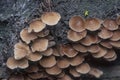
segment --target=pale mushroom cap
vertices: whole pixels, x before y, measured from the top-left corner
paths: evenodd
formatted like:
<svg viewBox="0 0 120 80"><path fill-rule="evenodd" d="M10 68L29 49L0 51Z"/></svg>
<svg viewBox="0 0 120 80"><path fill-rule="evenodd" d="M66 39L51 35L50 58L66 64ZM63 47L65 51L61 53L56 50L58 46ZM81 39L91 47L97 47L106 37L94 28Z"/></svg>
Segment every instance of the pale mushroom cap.
<svg viewBox="0 0 120 80"><path fill-rule="evenodd" d="M69 26L72 30L77 32L81 32L85 30L85 26L84 25L85 23L83 18L79 16L74 16L70 19L69 24Z"/></svg>
<svg viewBox="0 0 120 80"><path fill-rule="evenodd" d="M111 49L112 47L112 45L108 42L110 41L103 41L105 42L100 42L101 45L106 48Z"/></svg>
<svg viewBox="0 0 120 80"><path fill-rule="evenodd" d="M117 59L117 54L115 54L114 57L106 59L108 61L113 61Z"/></svg>
<svg viewBox="0 0 120 80"><path fill-rule="evenodd" d="M79 73L74 69L70 69L69 72L73 77L80 77L82 75Z"/></svg>
<svg viewBox="0 0 120 80"><path fill-rule="evenodd" d="M36 65L31 65L26 69L24 70L28 73L33 73L34 71L34 73L39 71L39 67Z"/></svg>
<svg viewBox="0 0 120 80"><path fill-rule="evenodd" d="M99 45L92 45L88 47L88 52L92 53L96 53L100 51L100 49Z"/></svg>
<svg viewBox="0 0 120 80"><path fill-rule="evenodd" d="M86 29L91 31L95 31L99 29L100 29L102 21L96 18L89 18L87 19L86 19L85 23L85 27Z"/></svg>
<svg viewBox="0 0 120 80"><path fill-rule="evenodd" d="M57 66L60 68L66 68L70 66L70 63L68 59L64 58L61 59L57 61Z"/></svg>
<svg viewBox="0 0 120 80"><path fill-rule="evenodd" d="M106 19L103 23L104 27L108 29L109 30L117 30L118 29L118 25L117 25L116 21L115 21L111 19Z"/></svg>
<svg viewBox="0 0 120 80"><path fill-rule="evenodd" d="M11 69L19 68L24 69L28 67L29 66L28 61L27 59L16 60L12 57L9 57L6 63L7 67Z"/></svg>
<svg viewBox="0 0 120 80"><path fill-rule="evenodd" d="M34 33L28 33L28 29L26 28L25 28L20 32L20 36L22 40L28 44L33 40L37 38L36 34Z"/></svg>
<svg viewBox="0 0 120 80"><path fill-rule="evenodd" d="M86 36L87 32L85 29L83 32L76 32L72 30L69 30L67 33L67 38L72 41L74 41L72 42L78 41L82 39Z"/></svg>
<svg viewBox="0 0 120 80"><path fill-rule="evenodd" d="M105 55L104 56L105 59L112 58L116 55L115 51L113 50L108 50L107 54Z"/></svg>
<svg viewBox="0 0 120 80"><path fill-rule="evenodd" d="M47 50L48 44L48 39L38 39L34 41L31 47L31 48L33 52L37 51L41 51L39 52Z"/></svg>
<svg viewBox="0 0 120 80"><path fill-rule="evenodd" d="M103 72L100 70L96 68L91 68L91 71L90 69L89 74L95 76L96 78L100 78L101 75L103 75Z"/></svg>
<svg viewBox="0 0 120 80"><path fill-rule="evenodd" d="M43 30L46 26L47 25L40 20L36 20L32 22L31 22L29 27L28 28L28 32L31 33L32 31L35 32L39 32Z"/></svg>
<svg viewBox="0 0 120 80"><path fill-rule="evenodd" d="M108 30L104 28L102 28L100 32L98 34L99 37L103 39L107 39L112 37L113 36L113 32Z"/></svg>
<svg viewBox="0 0 120 80"><path fill-rule="evenodd" d="M68 45L62 45L61 47L61 51L64 52L62 53L68 57L74 57L79 53L77 51L72 48L72 46Z"/></svg>
<svg viewBox="0 0 120 80"><path fill-rule="evenodd" d="M48 56L50 57L45 57L40 60L39 62L42 67L47 68L53 67L57 62L56 61L55 57L53 56Z"/></svg>
<svg viewBox="0 0 120 80"><path fill-rule="evenodd" d="M83 59L85 58L79 55L75 56L75 57L70 59L70 61L69 61L72 66L76 66L82 64L85 59Z"/></svg>
<svg viewBox="0 0 120 80"><path fill-rule="evenodd" d="M37 79L43 78L44 77L44 73L38 72L36 73L34 73L28 74L29 77L36 80Z"/></svg>
<svg viewBox="0 0 120 80"><path fill-rule="evenodd" d="M49 56L53 54L53 49L52 48L48 48L48 49L40 53L45 56Z"/></svg>
<svg viewBox="0 0 120 80"><path fill-rule="evenodd" d="M53 67L45 69L46 72L51 75L57 75L61 73L62 71L59 67L55 66L53 66Z"/></svg>
<svg viewBox="0 0 120 80"><path fill-rule="evenodd" d="M53 55L56 56L61 56L59 51L55 48L53 48Z"/></svg>
<svg viewBox="0 0 120 80"><path fill-rule="evenodd" d="M111 41L110 43L113 47L120 48L120 41Z"/></svg>
<svg viewBox="0 0 120 80"><path fill-rule="evenodd" d="M73 48L78 51L81 52L85 53L86 51L87 53L87 47L86 47L82 45L77 43L78 44L73 44Z"/></svg>
<svg viewBox="0 0 120 80"><path fill-rule="evenodd" d="M42 14L41 18L42 22L43 22L48 25L53 26L51 25L56 25L59 21L61 19L61 15L59 13L55 12L47 12L43 14Z"/></svg>
<svg viewBox="0 0 120 80"><path fill-rule="evenodd" d="M76 71L82 74L86 74L90 71L90 67L88 63L84 63L76 67Z"/></svg>
<svg viewBox="0 0 120 80"><path fill-rule="evenodd" d="M114 30L113 35L110 39L112 41L116 41L120 40L120 34L119 36L120 32L119 30L116 31L115 32Z"/></svg>
<svg viewBox="0 0 120 80"><path fill-rule="evenodd" d="M41 54L37 52L33 53L32 52L30 53L25 57L29 60L32 61L38 61L42 58L42 54Z"/></svg>
<svg viewBox="0 0 120 80"><path fill-rule="evenodd" d="M56 76L59 78L61 78L65 76L65 72L62 71L61 73Z"/></svg>
<svg viewBox="0 0 120 80"><path fill-rule="evenodd" d="M105 48L100 47L100 48L99 52L98 52L94 54L91 55L96 58L100 58L107 54L107 51L109 51Z"/></svg>

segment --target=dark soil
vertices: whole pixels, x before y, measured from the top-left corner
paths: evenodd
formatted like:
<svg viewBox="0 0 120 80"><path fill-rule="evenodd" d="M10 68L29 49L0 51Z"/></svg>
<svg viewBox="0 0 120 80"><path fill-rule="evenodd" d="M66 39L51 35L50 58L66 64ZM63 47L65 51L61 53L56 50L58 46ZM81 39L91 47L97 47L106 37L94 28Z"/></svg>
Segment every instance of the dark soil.
<svg viewBox="0 0 120 80"><path fill-rule="evenodd" d="M0 78L7 78L9 74L9 72L5 65L7 58L13 55L13 47L15 43L19 41L19 33L24 27L28 27L29 22L33 19L39 17L45 10L43 6L42 8L42 2L43 4L44 0L0 0ZM101 19L110 18L114 19L115 18L120 14L120 0L52 0L52 10L55 11L59 12L61 14L62 18L60 22L60 23L55 26L50 28L51 32L51 33L54 37L57 44L59 44L64 43L62 44L69 43L69 42L66 37L66 32L68 29L68 22L71 16L72 17L74 15L79 15L85 18L92 17L96 17ZM106 63L109 65L105 66L102 62L98 67L102 68L105 73L105 75L100 79L98 80L120 80L120 58L119 56L117 61L110 63ZM84 79L87 80L94 80L91 78L89 78L85 76ZM84 15L85 11L87 11L89 12L88 16L86 16ZM94 64L96 63L95 61ZM118 52L119 54L119 51Z"/></svg>

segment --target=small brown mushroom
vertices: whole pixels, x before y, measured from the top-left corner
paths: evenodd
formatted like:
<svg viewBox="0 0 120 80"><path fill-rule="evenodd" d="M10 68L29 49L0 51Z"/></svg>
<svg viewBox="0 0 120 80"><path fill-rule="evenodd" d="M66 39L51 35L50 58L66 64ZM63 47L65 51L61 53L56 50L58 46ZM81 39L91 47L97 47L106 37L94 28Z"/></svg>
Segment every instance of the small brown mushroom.
<svg viewBox="0 0 120 80"><path fill-rule="evenodd" d="M112 58L108 58L105 60L109 61L113 61L117 59L117 54L115 54Z"/></svg>
<svg viewBox="0 0 120 80"><path fill-rule="evenodd" d="M66 75L62 76L64 77L57 79L60 80L73 80L70 76Z"/></svg>
<svg viewBox="0 0 120 80"><path fill-rule="evenodd" d="M55 48L53 48L53 55L56 56L61 56L60 52Z"/></svg>
<svg viewBox="0 0 120 80"><path fill-rule="evenodd" d="M31 22L29 27L28 28L28 32L31 33L32 31L35 32L39 32L43 30L46 26L41 20L36 20L32 22Z"/></svg>
<svg viewBox="0 0 120 80"><path fill-rule="evenodd" d="M35 34L39 37L45 37L49 35L49 30L42 30L42 31Z"/></svg>
<svg viewBox="0 0 120 80"><path fill-rule="evenodd" d="M58 75L56 76L59 78L61 78L65 76L65 72L63 71Z"/></svg>
<svg viewBox="0 0 120 80"><path fill-rule="evenodd" d="M84 63L76 67L76 71L82 74L87 74L90 70L91 69L88 63Z"/></svg>
<svg viewBox="0 0 120 80"><path fill-rule="evenodd" d="M108 30L104 28L102 28L100 32L98 34L99 37L103 39L107 39L112 37L113 36L113 32Z"/></svg>
<svg viewBox="0 0 120 80"><path fill-rule="evenodd" d="M34 33L28 33L28 29L26 28L25 28L20 32L20 36L22 40L28 44L33 40L37 38L36 34Z"/></svg>
<svg viewBox="0 0 120 80"><path fill-rule="evenodd" d="M74 57L79 53L77 51L72 48L72 46L68 45L61 45L61 52L68 57Z"/></svg>
<svg viewBox="0 0 120 80"><path fill-rule="evenodd" d="M92 45L88 47L88 52L92 53L96 53L100 51L100 49L99 45Z"/></svg>
<svg viewBox="0 0 120 80"><path fill-rule="evenodd" d="M99 43L101 44L101 45L106 48L111 49L112 47L112 45L108 42L110 41L104 41Z"/></svg>
<svg viewBox="0 0 120 80"><path fill-rule="evenodd" d="M114 30L113 35L110 39L112 41L116 41L120 40L120 34L119 36L120 32L119 30L116 31L115 32Z"/></svg>
<svg viewBox="0 0 120 80"><path fill-rule="evenodd" d="M107 54L105 55L104 56L105 59L112 58L116 55L115 51L113 50L108 50Z"/></svg>
<svg viewBox="0 0 120 80"><path fill-rule="evenodd" d="M78 51L83 53L87 52L87 47L86 47L82 45L77 43L72 45L74 49Z"/></svg>
<svg viewBox="0 0 120 80"><path fill-rule="evenodd" d="M38 51L42 52L43 51L47 50L48 44L48 39L38 39L34 41L31 47L31 48L33 52Z"/></svg>
<svg viewBox="0 0 120 80"><path fill-rule="evenodd" d="M80 16L74 16L70 19L69 23L69 27L74 31L79 32L81 32L85 30L84 22L85 23L83 18Z"/></svg>
<svg viewBox="0 0 120 80"><path fill-rule="evenodd" d="M113 47L120 48L120 41L111 41L110 43Z"/></svg>
<svg viewBox="0 0 120 80"><path fill-rule="evenodd" d="M28 67L29 66L28 61L29 60L25 59L15 60L14 57L9 57L6 63L7 67L11 69L14 69L19 68L24 69Z"/></svg>
<svg viewBox="0 0 120 80"><path fill-rule="evenodd" d="M56 61L55 56L48 56L50 57L45 57L40 60L39 63L42 67L47 68L53 67L57 62Z"/></svg>
<svg viewBox="0 0 120 80"><path fill-rule="evenodd" d="M42 22L43 22L48 25L53 26L51 25L56 25L59 21L61 18L60 14L56 12L45 12L47 13L42 14L41 18Z"/></svg>
<svg viewBox="0 0 120 80"><path fill-rule="evenodd" d="M113 30L111 31L116 30L118 29L118 26L115 20L110 19L106 19L105 21L104 19L103 26L109 30Z"/></svg>
<svg viewBox="0 0 120 80"><path fill-rule="evenodd" d="M42 58L42 54L41 54L37 52L33 53L32 52L30 53L25 57L29 60L32 61L38 61Z"/></svg>
<svg viewBox="0 0 120 80"><path fill-rule="evenodd" d="M70 63L68 59L66 58L62 58L57 61L57 66L60 68L66 68L70 66Z"/></svg>
<svg viewBox="0 0 120 80"><path fill-rule="evenodd" d="M96 68L91 68L91 71L90 69L89 74L96 77L96 78L100 78L101 75L103 75L103 72L100 70Z"/></svg>
<svg viewBox="0 0 120 80"><path fill-rule="evenodd" d="M73 58L69 59L70 65L75 66L77 66L83 63L84 59L85 61L84 57L83 57L79 55L78 55Z"/></svg>
<svg viewBox="0 0 120 80"><path fill-rule="evenodd" d="M69 30L67 34L67 38L70 40L74 42L78 41L82 39L86 36L87 32L86 30L85 30L81 32L76 32L72 30Z"/></svg>
<svg viewBox="0 0 120 80"><path fill-rule="evenodd" d="M99 29L100 29L102 21L96 18L89 18L87 19L86 19L85 23L85 27L86 29L91 31L95 31Z"/></svg>
<svg viewBox="0 0 120 80"><path fill-rule="evenodd" d="M28 73L34 73L39 71L39 67L36 65L31 65L26 69L24 70Z"/></svg>
<svg viewBox="0 0 120 80"><path fill-rule="evenodd" d="M42 72L38 72L36 73L32 73L28 74L29 77L35 80L37 79L44 78L44 73Z"/></svg>
<svg viewBox="0 0 120 80"><path fill-rule="evenodd" d="M57 75L61 73L62 71L59 67L55 65L56 66L54 66L50 68L45 69L46 72L51 75Z"/></svg>
<svg viewBox="0 0 120 80"><path fill-rule="evenodd" d="M51 56L53 53L53 49L52 48L48 48L48 49L40 53L43 55L46 56Z"/></svg>
<svg viewBox="0 0 120 80"><path fill-rule="evenodd" d="M99 52L98 52L94 54L91 55L96 58L100 58L107 54L107 51L109 51L105 48L100 47L100 48Z"/></svg>
<svg viewBox="0 0 120 80"><path fill-rule="evenodd" d="M80 77L82 75L79 73L74 69L70 69L69 72L73 77Z"/></svg>

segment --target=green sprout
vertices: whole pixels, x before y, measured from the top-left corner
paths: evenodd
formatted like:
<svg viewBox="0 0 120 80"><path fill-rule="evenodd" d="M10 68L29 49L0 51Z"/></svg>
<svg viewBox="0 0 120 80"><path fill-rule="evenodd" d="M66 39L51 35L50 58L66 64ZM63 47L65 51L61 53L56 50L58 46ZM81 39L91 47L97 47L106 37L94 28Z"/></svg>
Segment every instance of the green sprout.
<svg viewBox="0 0 120 80"><path fill-rule="evenodd" d="M84 13L84 16L88 16L89 15L89 11L87 9Z"/></svg>

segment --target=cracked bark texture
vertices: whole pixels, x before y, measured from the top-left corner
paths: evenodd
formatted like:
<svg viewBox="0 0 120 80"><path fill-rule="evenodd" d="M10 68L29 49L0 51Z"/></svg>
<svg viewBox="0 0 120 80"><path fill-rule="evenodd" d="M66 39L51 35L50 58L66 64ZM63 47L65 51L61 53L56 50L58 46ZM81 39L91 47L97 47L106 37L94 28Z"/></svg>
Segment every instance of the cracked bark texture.
<svg viewBox="0 0 120 80"><path fill-rule="evenodd" d="M5 65L7 58L13 55L13 47L16 42L20 39L19 34L19 33L24 27L28 27L28 25L31 20L36 18L40 16L44 11L43 7L42 6L42 2L45 0L0 0L0 78L5 78L9 76L9 74L13 71L8 71L8 70ZM50 27L51 33L54 37L57 44L59 44L64 43L62 44L69 43L69 42L66 37L66 33L68 29L68 22L71 16L72 17L74 15L82 15L80 16L87 18L88 17L96 17L102 19L108 18L112 18L112 19L116 18L119 13L120 15L120 1L118 0L52 0L52 10L60 13L62 17L61 21L55 26L54 27ZM118 58L116 61L110 63L108 62L100 61L98 59L99 65L95 63L98 63L93 61L93 64L96 64L96 66L101 68L104 72L104 75L99 79L94 79L88 76L83 76L83 80L120 80L120 57L118 54ZM89 15L86 17L84 15L85 10L89 11ZM119 50L116 50L117 52L119 55ZM92 63L91 64L92 66Z"/></svg>

